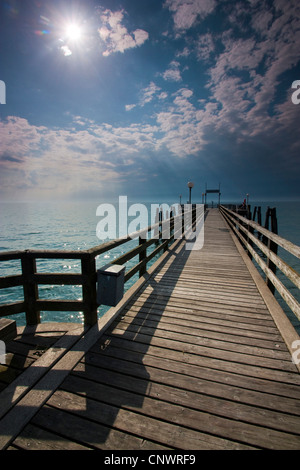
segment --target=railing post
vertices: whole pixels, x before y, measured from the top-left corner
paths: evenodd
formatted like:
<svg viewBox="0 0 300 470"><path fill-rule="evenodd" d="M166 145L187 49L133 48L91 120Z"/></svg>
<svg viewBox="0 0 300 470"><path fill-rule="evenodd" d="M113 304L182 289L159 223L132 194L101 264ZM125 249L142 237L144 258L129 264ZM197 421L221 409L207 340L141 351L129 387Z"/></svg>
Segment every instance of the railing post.
<svg viewBox="0 0 300 470"><path fill-rule="evenodd" d="M82 274L84 278L82 289L83 300L84 308L84 323L86 326L90 326L94 325L97 321L97 299L96 280L97 282L96 273L96 265L95 258L92 254L88 253L84 253L81 259L82 270Z"/></svg>
<svg viewBox="0 0 300 470"><path fill-rule="evenodd" d="M248 205L248 209L247 216L248 220L252 221L251 220L252 218L251 209L250 211L251 207L252 206ZM248 223L247 228L248 232L253 235L254 235L254 230ZM247 241L250 246L253 247L253 243L251 239L247 235ZM249 258L252 260L252 256L250 251L248 250L247 250Z"/></svg>
<svg viewBox="0 0 300 470"><path fill-rule="evenodd" d="M258 209L258 220L257 220L259 225L261 225L261 206L259 206Z"/></svg>
<svg viewBox="0 0 300 470"><path fill-rule="evenodd" d="M276 212L276 208L271 208L273 209L268 209L270 210L271 224L271 229L272 233L278 234L278 229ZM273 253L277 254L278 250L278 245L274 242L269 239L268 240L268 247ZM267 261L267 265L270 270L275 274L276 272L276 266L268 257ZM275 288L272 282L267 278L267 284L272 293L274 294L275 290Z"/></svg>
<svg viewBox="0 0 300 470"><path fill-rule="evenodd" d="M163 213L161 209L160 208L159 215L159 239L162 239L162 231L163 217Z"/></svg>
<svg viewBox="0 0 300 470"><path fill-rule="evenodd" d="M268 207L266 213L265 217L265 221L264 228L267 230L269 230L269 223L270 211L270 207ZM266 236L264 235L263 234L262 240L265 245L267 245L268 241Z"/></svg>
<svg viewBox="0 0 300 470"><path fill-rule="evenodd" d="M154 238L156 239L156 245L158 245L159 244L160 232L159 226L158 226L154 228L153 237ZM160 215L159 208L157 208L155 218L155 220L154 225L159 224L160 219Z"/></svg>
<svg viewBox="0 0 300 470"><path fill-rule="evenodd" d="M23 283L24 296L26 319L26 325L34 325L40 323L40 311L37 310L36 301L38 298L38 287L34 279L34 275L36 272L36 260L29 250L26 250L22 255L21 260Z"/></svg>
<svg viewBox="0 0 300 470"><path fill-rule="evenodd" d="M196 222L196 204L193 204L192 207L192 226L194 226Z"/></svg>
<svg viewBox="0 0 300 470"><path fill-rule="evenodd" d="M257 209L257 222L260 226L261 224L261 206L257 206L259 207L255 207L255 212L253 216L253 221L255 221L255 217L256 211ZM261 235L258 231L257 233L257 237L260 241L261 237Z"/></svg>
<svg viewBox="0 0 300 470"><path fill-rule="evenodd" d="M170 240L174 237L175 229L174 214L173 210L171 210L170 215Z"/></svg>
<svg viewBox="0 0 300 470"><path fill-rule="evenodd" d="M140 262L146 259L146 246L139 254L139 262ZM143 276L146 272L146 262L145 265L141 267L141 268L139 271L139 277ZM139 237L139 245L144 244L146 241L146 239L142 237Z"/></svg>
<svg viewBox="0 0 300 470"><path fill-rule="evenodd" d="M161 236L162 240L166 240L165 241L170 239L170 223L168 211L166 211L165 219L164 220L163 212L161 212ZM167 242L164 247L164 250L162 251L166 252L168 248L168 242Z"/></svg>

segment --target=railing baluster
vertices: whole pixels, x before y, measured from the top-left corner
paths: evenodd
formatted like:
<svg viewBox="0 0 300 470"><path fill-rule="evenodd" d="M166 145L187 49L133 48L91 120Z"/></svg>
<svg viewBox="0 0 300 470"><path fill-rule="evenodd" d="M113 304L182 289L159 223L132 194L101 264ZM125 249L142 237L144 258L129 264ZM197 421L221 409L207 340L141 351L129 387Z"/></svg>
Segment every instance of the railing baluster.
<svg viewBox="0 0 300 470"><path fill-rule="evenodd" d="M96 274L96 266L95 257L89 253L84 253L81 259L82 270L82 274L84 278L82 289L84 309L84 323L86 326L90 326L94 325L97 321L97 305Z"/></svg>
<svg viewBox="0 0 300 470"><path fill-rule="evenodd" d="M139 262L141 262L145 260L146 258L146 244L144 249L139 253ZM146 262L145 265L141 267L141 268L139 271L139 277L143 276L145 274L146 270ZM145 238L139 237L139 245L144 244L145 244L146 240Z"/></svg>
<svg viewBox="0 0 300 470"><path fill-rule="evenodd" d="M40 312L41 311L37 310L36 302L38 298L38 287L34 279L34 275L36 272L36 260L33 254L32 255L28 249L23 254L21 258L22 274L23 278L24 300L25 304L26 322L27 325L32 325L40 323Z"/></svg>
<svg viewBox="0 0 300 470"><path fill-rule="evenodd" d="M271 225L271 229L272 233L278 234L278 230L276 212L276 208L272 208L271 210L270 208ZM272 242L269 238L268 243L268 247L271 251L277 255L278 250L278 246L273 240ZM276 266L268 257L267 262L267 266L275 275L276 273ZM267 284L273 294L274 294L275 291L275 287L268 277L267 280Z"/></svg>

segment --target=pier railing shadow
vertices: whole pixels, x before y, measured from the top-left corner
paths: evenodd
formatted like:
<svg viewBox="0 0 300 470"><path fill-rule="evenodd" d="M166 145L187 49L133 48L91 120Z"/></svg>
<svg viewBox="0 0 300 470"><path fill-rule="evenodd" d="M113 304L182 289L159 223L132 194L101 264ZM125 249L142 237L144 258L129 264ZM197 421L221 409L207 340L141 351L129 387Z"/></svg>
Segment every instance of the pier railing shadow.
<svg viewBox="0 0 300 470"><path fill-rule="evenodd" d="M163 339L163 335L159 331L159 324L162 316L175 288L181 272L191 253L184 249L184 242L181 242L179 251L169 249L169 255L163 264L168 263L168 272L173 266L177 267L172 278L168 277L168 290L161 296L156 289L167 275L167 271L162 275L159 281L155 281L155 276L151 278L151 285L147 282L96 344L90 349L83 359L61 385L60 389L70 394L75 394L81 397L78 401L84 409L74 407L74 396L68 395L70 399L67 410L78 417L98 423L97 432L89 433L87 438L83 429L82 440L88 445L104 448L112 446L116 449L128 448L132 445L139 445L137 439L153 442L155 447L155 437L153 429L147 429L147 418L158 418L159 408L152 417L153 408L148 406L144 407L145 398L150 396L149 391L151 387L151 369L144 364L144 358L153 342L155 336ZM122 445L119 439L121 431L128 436ZM144 415L137 424L135 413L140 413ZM159 308L156 307L159 294ZM53 421L55 418L55 411L53 410ZM151 288L152 292L147 292Z"/></svg>
<svg viewBox="0 0 300 470"><path fill-rule="evenodd" d="M74 439L74 429L76 434L75 440L97 448L138 448L147 438L154 446L155 436L150 433L139 437L139 430L130 429L130 415L135 410L142 410L147 391L151 385L151 375L143 361L155 335L163 312L168 303L184 265L191 253L184 249L184 241L179 239L169 248L163 246L166 255L160 265L160 270L169 262L169 269L176 265L182 267L175 270L172 279L168 279L168 291L161 297L159 311L152 312L157 296L154 276L152 279L152 292L145 297L141 296L149 286L148 282L138 293L136 297L124 308L124 318L120 317L112 324L96 344L85 354L84 359L79 362L72 373L51 369L52 378L56 375L66 378L56 392L45 402L47 406L40 408L32 404L33 410L23 410L25 419L23 427L27 425L35 414L33 421L41 427L70 439ZM138 297L141 304L130 321L125 315L133 307ZM49 372L49 367L36 368L39 379ZM46 392L41 387L46 382L37 380L34 386L37 391ZM73 426L74 419L80 419L80 424L76 421L79 427ZM121 415L126 409L126 425ZM24 385L20 376L19 383L20 388ZM149 416L148 411L143 409L144 416ZM9 412L4 423L8 423ZM166 272L160 280L165 280ZM142 261L138 268L144 267ZM63 412L63 419L58 418ZM120 437L126 437L124 442ZM75 352L77 345L73 348ZM55 378L54 382L59 383Z"/></svg>
<svg viewBox="0 0 300 470"><path fill-rule="evenodd" d="M100 448L126 449L147 447L156 449L156 444L160 415L163 409L150 391L155 380L151 376L151 371L160 365L149 366L145 359L150 347L163 348L164 330L159 328L160 321L176 287L181 274L191 254L186 248L185 240L180 241L169 248L164 260L150 278L125 307L120 315L74 369L59 388L65 392L59 398L68 397L67 411L85 420L80 424L88 426L91 421L97 426L86 435L78 436L83 443ZM78 407L74 406L74 394L80 397ZM164 280L168 282L168 289L163 291ZM59 432L68 432L64 424ZM157 419L155 429L152 419ZM156 279L156 273L160 273L159 279ZM155 358L159 361L160 354ZM168 446L167 439L164 445ZM172 276L168 275L172 270Z"/></svg>

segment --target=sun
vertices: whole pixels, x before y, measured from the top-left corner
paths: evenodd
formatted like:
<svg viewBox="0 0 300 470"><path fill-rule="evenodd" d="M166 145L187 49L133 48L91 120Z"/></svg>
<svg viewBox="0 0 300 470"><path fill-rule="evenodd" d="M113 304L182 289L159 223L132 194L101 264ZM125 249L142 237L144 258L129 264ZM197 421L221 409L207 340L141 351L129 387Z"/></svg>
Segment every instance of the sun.
<svg viewBox="0 0 300 470"><path fill-rule="evenodd" d="M82 35L82 31L81 27L77 24L76 23L72 23L68 25L66 29L66 35L67 39L74 41L78 41L81 39Z"/></svg>

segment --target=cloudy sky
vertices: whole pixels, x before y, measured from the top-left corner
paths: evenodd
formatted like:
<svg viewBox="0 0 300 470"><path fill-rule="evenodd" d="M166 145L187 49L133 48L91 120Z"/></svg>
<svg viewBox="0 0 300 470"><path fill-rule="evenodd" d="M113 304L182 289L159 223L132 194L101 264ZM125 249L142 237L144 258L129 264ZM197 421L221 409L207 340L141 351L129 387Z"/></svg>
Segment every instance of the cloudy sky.
<svg viewBox="0 0 300 470"><path fill-rule="evenodd" d="M122 195L143 200L177 201L179 194L188 197L187 181L194 181L193 197L200 202L206 183L208 188L221 186L223 200L240 200L248 192L253 199L260 200L286 198L299 199L300 144L299 139L300 106L292 83L300 79L300 5L296 0L10 0L1 0L0 5L0 163L0 200L97 199L101 202Z"/></svg>

